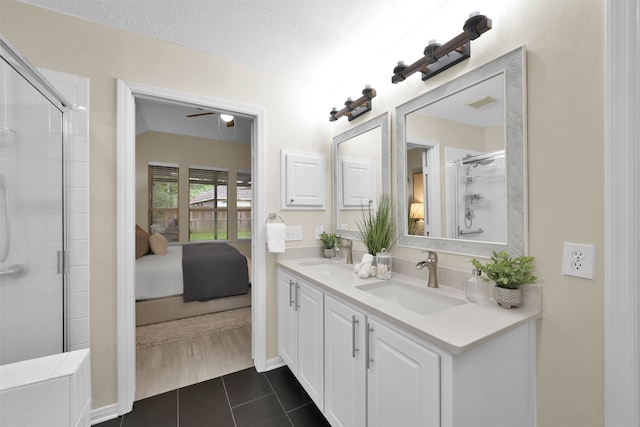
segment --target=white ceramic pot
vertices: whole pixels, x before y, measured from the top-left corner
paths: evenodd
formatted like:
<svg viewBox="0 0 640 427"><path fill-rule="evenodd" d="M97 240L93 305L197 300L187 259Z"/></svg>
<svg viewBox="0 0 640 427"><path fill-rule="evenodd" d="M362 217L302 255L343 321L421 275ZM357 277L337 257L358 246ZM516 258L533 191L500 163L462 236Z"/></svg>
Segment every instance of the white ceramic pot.
<svg viewBox="0 0 640 427"><path fill-rule="evenodd" d="M519 307L522 303L522 294L521 289L511 289L503 288L496 286L494 288L494 297L496 301L501 307L509 309L513 307Z"/></svg>

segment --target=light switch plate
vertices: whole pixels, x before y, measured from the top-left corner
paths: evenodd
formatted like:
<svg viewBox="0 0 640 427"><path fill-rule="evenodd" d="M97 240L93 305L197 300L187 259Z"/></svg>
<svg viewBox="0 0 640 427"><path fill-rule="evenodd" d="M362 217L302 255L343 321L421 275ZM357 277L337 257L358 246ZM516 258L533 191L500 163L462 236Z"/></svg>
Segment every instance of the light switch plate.
<svg viewBox="0 0 640 427"><path fill-rule="evenodd" d="M571 243L565 242L563 247L562 270L562 274L588 279L593 279L595 258L595 246L591 245Z"/></svg>
<svg viewBox="0 0 640 427"><path fill-rule="evenodd" d="M315 239L318 240L319 240L321 235L324 231L323 226L321 225L316 225L315 228Z"/></svg>
<svg viewBox="0 0 640 427"><path fill-rule="evenodd" d="M302 226L286 226L285 235L285 241L298 241L303 240L302 235Z"/></svg>

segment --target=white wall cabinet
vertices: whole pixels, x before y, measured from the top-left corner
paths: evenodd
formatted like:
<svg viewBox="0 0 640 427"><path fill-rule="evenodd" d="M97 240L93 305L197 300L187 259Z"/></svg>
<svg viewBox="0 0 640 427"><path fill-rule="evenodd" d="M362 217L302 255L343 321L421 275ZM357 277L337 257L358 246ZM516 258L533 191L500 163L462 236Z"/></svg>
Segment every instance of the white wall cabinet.
<svg viewBox="0 0 640 427"><path fill-rule="evenodd" d="M279 354L321 411L324 407L323 330L323 293L313 286L280 269L278 269L278 318Z"/></svg>
<svg viewBox="0 0 640 427"><path fill-rule="evenodd" d="M279 349L282 357L307 391L312 390L314 401L324 401L324 406L318 405L332 426L393 426L489 427L535 426L535 322L521 325L457 356L402 329L361 308L355 308L333 292L320 290L279 268L278 301ZM297 345L291 344L297 338Z"/></svg>
<svg viewBox="0 0 640 427"><path fill-rule="evenodd" d="M372 161L342 157L339 159L340 165L340 171L337 188L339 193L340 209L353 209L360 210L364 206L377 205L376 198L376 176L375 163Z"/></svg>
<svg viewBox="0 0 640 427"><path fill-rule="evenodd" d="M327 172L326 167L326 158L323 154L296 153L285 150L281 151L281 209L319 210L325 209Z"/></svg>

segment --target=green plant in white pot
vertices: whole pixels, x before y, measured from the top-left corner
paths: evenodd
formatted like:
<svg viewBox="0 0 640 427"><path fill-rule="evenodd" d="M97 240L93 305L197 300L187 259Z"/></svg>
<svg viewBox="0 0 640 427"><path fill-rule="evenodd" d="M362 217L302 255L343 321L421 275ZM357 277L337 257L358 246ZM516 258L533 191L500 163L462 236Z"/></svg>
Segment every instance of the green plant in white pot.
<svg viewBox="0 0 640 427"><path fill-rule="evenodd" d="M506 251L494 252L490 262L483 264L474 258L471 262L476 268L487 275L482 280L495 282L494 297L497 303L504 308L518 307L522 302L522 295L520 286L526 284L534 283L537 278L531 274L535 266L535 257L527 256L511 257Z"/></svg>
<svg viewBox="0 0 640 427"><path fill-rule="evenodd" d="M336 246L340 238L340 236L333 233L328 233L324 232L320 234L320 239L323 244L324 253L325 257L330 258L335 258L335 252Z"/></svg>
<svg viewBox="0 0 640 427"><path fill-rule="evenodd" d="M369 253L375 257L378 253L381 253L383 249L390 250L394 243L395 229L395 222L392 210L392 204L390 196L386 194L382 194L378 203L377 209L373 210L371 206L362 206L362 217L361 221L355 220L359 231L359 236L362 242L366 247Z"/></svg>

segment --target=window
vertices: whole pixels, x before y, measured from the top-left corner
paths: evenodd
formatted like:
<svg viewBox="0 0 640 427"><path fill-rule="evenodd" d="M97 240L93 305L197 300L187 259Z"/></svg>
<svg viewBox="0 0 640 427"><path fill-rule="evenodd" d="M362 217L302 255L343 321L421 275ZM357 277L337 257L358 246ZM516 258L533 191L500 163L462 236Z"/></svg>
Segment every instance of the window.
<svg viewBox="0 0 640 427"><path fill-rule="evenodd" d="M228 202L227 197L228 171L224 169L216 169L201 167L189 167L189 241L208 240L228 240Z"/></svg>
<svg viewBox="0 0 640 427"><path fill-rule="evenodd" d="M236 202L237 210L237 239L250 239L251 237L252 198L251 171L243 171L239 170L237 173L237 198Z"/></svg>
<svg viewBox="0 0 640 427"><path fill-rule="evenodd" d="M163 234L168 240L173 242L178 241L178 188L179 170L178 165L153 163L149 163L149 170L148 190L149 198L149 229L151 233L157 232Z"/></svg>

